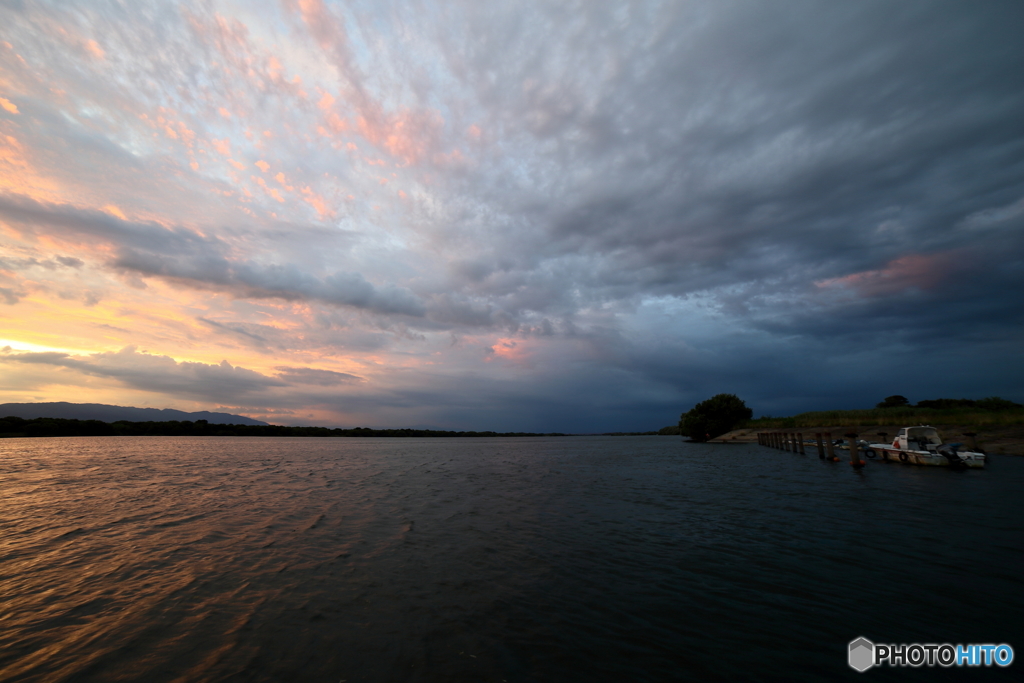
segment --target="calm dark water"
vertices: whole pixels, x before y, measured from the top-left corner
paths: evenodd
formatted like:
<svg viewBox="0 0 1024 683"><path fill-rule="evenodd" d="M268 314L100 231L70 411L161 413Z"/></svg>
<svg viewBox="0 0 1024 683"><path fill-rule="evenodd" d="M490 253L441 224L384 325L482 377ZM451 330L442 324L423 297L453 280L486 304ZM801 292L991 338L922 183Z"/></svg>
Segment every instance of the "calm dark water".
<svg viewBox="0 0 1024 683"><path fill-rule="evenodd" d="M149 438L0 439L0 680L9 681L584 681L930 679L1016 677L1024 664L1024 459L993 456L989 470L963 472L872 463L863 470L760 447L686 444L673 437L595 437L499 439L295 439ZM846 667L846 644L861 634L875 642L1010 643L1018 660L1006 670L875 669L860 675Z"/></svg>

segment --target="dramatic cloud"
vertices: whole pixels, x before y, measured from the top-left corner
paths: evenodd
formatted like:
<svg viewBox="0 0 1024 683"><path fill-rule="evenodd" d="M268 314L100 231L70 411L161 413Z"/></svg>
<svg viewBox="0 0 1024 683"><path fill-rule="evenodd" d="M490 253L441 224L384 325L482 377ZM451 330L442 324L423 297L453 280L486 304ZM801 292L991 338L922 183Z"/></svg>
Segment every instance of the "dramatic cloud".
<svg viewBox="0 0 1024 683"><path fill-rule="evenodd" d="M415 316L424 315L424 307L409 290L391 285L377 289L358 273L335 273L319 278L310 275L296 264L261 264L225 257L230 248L223 241L181 228L165 228L155 223L134 223L99 211L77 210L68 206L45 206L28 199L11 200L0 196L0 216L15 224L28 224L34 232L46 234L49 228L67 237L75 235L88 240L92 248L105 247L117 255L108 263L113 269L172 280L185 286L222 289L242 298L313 299L329 304L353 306L383 313L402 313ZM59 263L73 267L82 265L81 259L57 257Z"/></svg>
<svg viewBox="0 0 1024 683"><path fill-rule="evenodd" d="M65 353L44 352L6 353L0 356L0 361L60 366L79 373L112 378L134 388L177 396L216 401L235 400L248 394L284 385L282 381L239 367L234 367L226 361L216 365L191 362L177 362L170 357L139 353L134 347L127 347L117 352L94 354L85 358L77 358Z"/></svg>
<svg viewBox="0 0 1024 683"><path fill-rule="evenodd" d="M350 374L331 371L306 368L278 367L279 377L284 380L300 384L324 386L332 386L360 381L360 378Z"/></svg>
<svg viewBox="0 0 1024 683"><path fill-rule="evenodd" d="M469 428L594 431L659 427L708 394L735 390L759 413L867 405L896 392L912 398L1001 395L1021 401L1024 267L1024 117L1022 8L1012 3L613 2L377 3L326 0L232 3L142 1L128 7L97 0L73 5L10 3L0 6L0 310L5 368L39 368L5 383L2 400L66 400L77 376L85 392L125 389L124 400L189 410L230 406L270 421Z"/></svg>

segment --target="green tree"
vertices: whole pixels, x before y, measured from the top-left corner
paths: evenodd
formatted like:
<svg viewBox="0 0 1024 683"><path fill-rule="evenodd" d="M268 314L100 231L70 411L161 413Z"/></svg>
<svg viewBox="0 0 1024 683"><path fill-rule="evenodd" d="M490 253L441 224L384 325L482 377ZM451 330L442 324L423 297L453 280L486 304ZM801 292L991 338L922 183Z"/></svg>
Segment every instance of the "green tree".
<svg viewBox="0 0 1024 683"><path fill-rule="evenodd" d="M905 406L909 406L909 400L905 397L901 395L887 396L881 403L876 404L876 408L889 408Z"/></svg>
<svg viewBox="0 0 1024 683"><path fill-rule="evenodd" d="M694 441L702 442L729 432L738 424L752 417L752 410L746 406L744 402L733 394L719 394L699 403L691 410L682 414L680 418L680 430Z"/></svg>
<svg viewBox="0 0 1024 683"><path fill-rule="evenodd" d="M975 406L983 410L992 411L1010 410L1023 407L1019 404L999 397L988 397L976 401Z"/></svg>
<svg viewBox="0 0 1024 683"><path fill-rule="evenodd" d="M932 400L922 400L918 402L916 407L920 408L943 409L954 409L971 408L975 407L975 401L968 399L954 399L941 398Z"/></svg>

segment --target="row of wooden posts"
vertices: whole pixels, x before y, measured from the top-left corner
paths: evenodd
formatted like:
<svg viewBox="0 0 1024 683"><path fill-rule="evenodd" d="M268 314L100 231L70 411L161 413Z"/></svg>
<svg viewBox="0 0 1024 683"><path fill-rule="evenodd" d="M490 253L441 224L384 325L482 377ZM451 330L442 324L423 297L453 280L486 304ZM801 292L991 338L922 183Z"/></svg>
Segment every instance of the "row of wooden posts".
<svg viewBox="0 0 1024 683"><path fill-rule="evenodd" d="M758 444L778 449L801 454L806 454L803 433L787 432L758 432ZM839 462L840 458L836 456L832 436L830 432L815 433L815 439L819 458L833 462ZM857 443L857 434L849 433L845 435L849 441L850 446L851 464L855 467L863 467L865 463L860 458L859 447Z"/></svg>

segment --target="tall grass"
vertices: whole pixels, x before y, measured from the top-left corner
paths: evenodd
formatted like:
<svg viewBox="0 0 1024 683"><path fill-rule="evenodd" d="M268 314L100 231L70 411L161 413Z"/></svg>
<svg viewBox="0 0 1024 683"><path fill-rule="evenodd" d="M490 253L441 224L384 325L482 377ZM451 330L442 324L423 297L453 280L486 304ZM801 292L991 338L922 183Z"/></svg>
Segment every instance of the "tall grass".
<svg viewBox="0 0 1024 683"><path fill-rule="evenodd" d="M983 411L975 408L949 409L935 409L906 406L902 407L879 409L818 411L802 413L791 417L775 417L767 416L747 421L742 427L752 428L779 429L801 427L849 426L877 426L890 425L909 426L919 424L941 424L974 427L998 427L1024 424L1024 408L999 411Z"/></svg>

